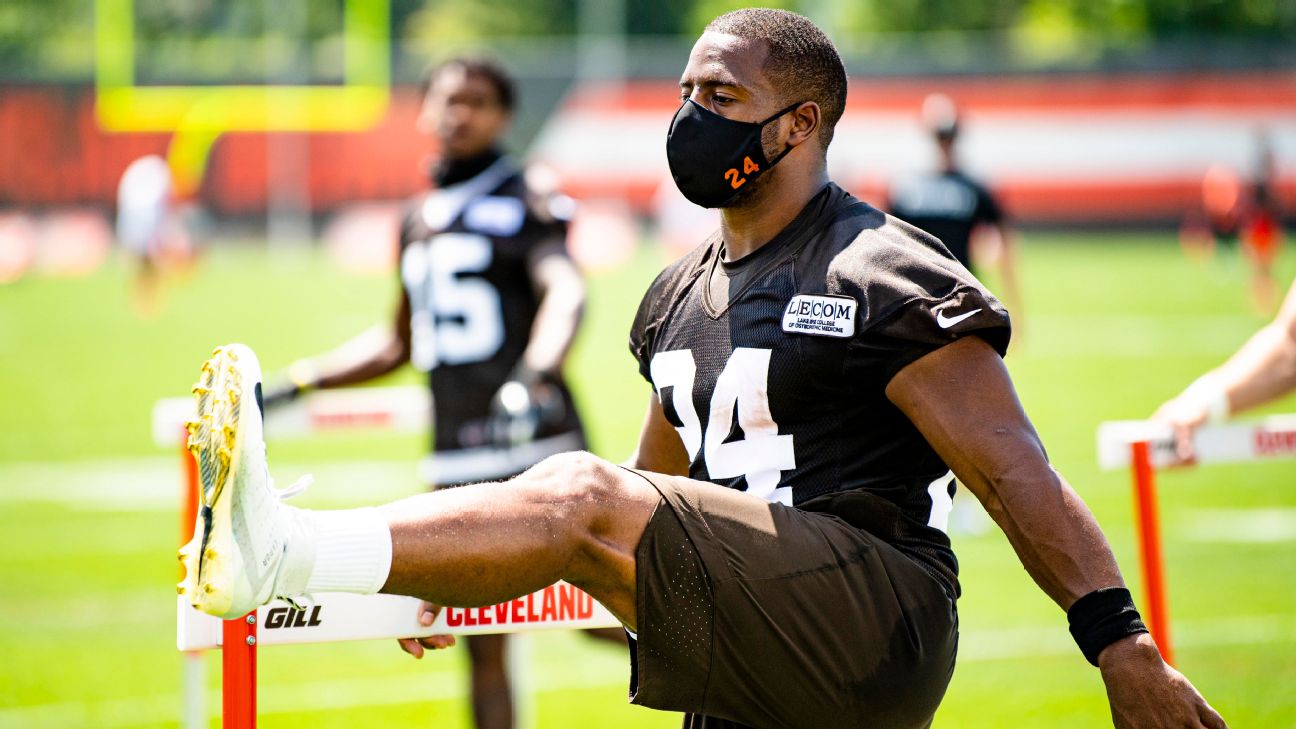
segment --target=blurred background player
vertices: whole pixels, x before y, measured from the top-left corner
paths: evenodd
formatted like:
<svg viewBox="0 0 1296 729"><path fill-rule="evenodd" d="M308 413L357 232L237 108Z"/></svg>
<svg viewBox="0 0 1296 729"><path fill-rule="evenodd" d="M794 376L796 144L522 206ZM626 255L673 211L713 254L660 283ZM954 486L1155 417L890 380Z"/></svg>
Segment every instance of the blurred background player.
<svg viewBox="0 0 1296 729"><path fill-rule="evenodd" d="M1281 219L1282 213L1276 190L1276 160L1269 134L1263 129L1256 133L1257 147L1257 168L1251 191L1251 198L1246 219L1243 224L1242 235L1244 249L1252 265L1252 292L1256 308L1264 313L1271 310L1279 293L1272 268L1282 241Z"/></svg>
<svg viewBox="0 0 1296 729"><path fill-rule="evenodd" d="M510 477L552 454L585 448L583 430L561 370L582 318L584 280L565 249L571 201L535 187L519 164L501 151L501 141L511 121L515 98L514 82L502 66L490 60L459 56L428 70L417 128L437 140L440 153L430 173L435 190L414 198L400 229L399 302L389 329L374 330L330 353L291 365L287 384L266 395L268 408L308 389L350 386L384 376L408 362L429 375L434 404L432 453L424 475L432 489ZM503 634L468 637L473 715L478 729L506 729L514 724ZM453 645L451 639L424 639L426 648Z"/></svg>
<svg viewBox="0 0 1296 729"><path fill-rule="evenodd" d="M1181 227L1181 244L1188 253L1204 260L1211 258L1217 249L1231 251L1240 247L1251 268L1250 291L1253 305L1261 314L1272 311L1279 291L1272 269L1282 241L1281 211L1275 187L1276 165L1273 148L1267 132L1262 129L1255 134L1256 156L1255 174L1250 186L1246 185L1242 176L1231 167L1221 164L1210 165L1201 180L1201 210L1189 210Z"/></svg>
<svg viewBox="0 0 1296 729"><path fill-rule="evenodd" d="M132 260L135 271L132 281L132 298L138 314L151 315L156 311L159 267L169 224L174 191L171 171L164 159L156 155L146 155L135 160L126 168L118 184L116 231L122 249Z"/></svg>
<svg viewBox="0 0 1296 729"><path fill-rule="evenodd" d="M921 108L921 123L934 142L938 156L936 170L902 178L889 190L889 203L892 214L940 239L959 262L976 274L984 264L993 264L997 267L1004 300L1014 320L1015 335L1020 341L1024 316L1016 274L1016 236L1006 220L1002 207L988 188L964 172L959 164L957 147L961 126L958 108L946 94L934 93L926 97Z"/></svg>
<svg viewBox="0 0 1296 729"><path fill-rule="evenodd" d="M1219 422L1232 415L1277 399L1296 388L1296 281L1294 281L1275 320L1260 330L1223 364L1199 378L1181 393L1160 406L1152 418L1174 426L1178 455L1187 464L1195 459L1192 438L1195 429L1208 422Z"/></svg>

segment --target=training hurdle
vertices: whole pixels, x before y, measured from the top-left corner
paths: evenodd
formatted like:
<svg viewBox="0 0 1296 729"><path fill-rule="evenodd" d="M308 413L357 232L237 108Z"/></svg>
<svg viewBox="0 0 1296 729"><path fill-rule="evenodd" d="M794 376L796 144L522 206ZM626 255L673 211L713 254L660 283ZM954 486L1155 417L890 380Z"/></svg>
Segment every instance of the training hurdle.
<svg viewBox="0 0 1296 729"><path fill-rule="evenodd" d="M1129 468L1132 476L1141 567L1146 604L1145 617L1152 635L1167 662L1173 664L1174 657L1169 620L1169 611L1162 553L1156 482L1156 469L1184 465L1177 454L1171 425L1152 421L1108 421L1100 424L1097 431L1098 466L1106 470ZM1257 421L1203 426L1194 433L1194 444L1197 465L1292 458L1296 457L1296 415L1279 415Z"/></svg>
<svg viewBox="0 0 1296 729"><path fill-rule="evenodd" d="M177 595L177 648L183 652L183 726L189 729L207 726L203 651L222 649L222 725L227 729L252 729L256 724L256 659L259 646L415 637L439 634L464 635L558 629L608 628L621 625L609 611L578 588L561 582L529 595L495 606L444 609L430 627L417 623L420 600L400 596L329 593L316 594L299 609L277 600L239 619L223 621L194 610L183 595ZM409 386L313 392L268 413L264 421L267 440L291 440L332 432L384 431L390 433L426 433L432 407L427 387ZM181 462L180 546L191 540L198 509L198 477L195 461L187 450L185 421L194 418L193 398L168 398L155 404L152 423L154 440L159 446L178 448Z"/></svg>

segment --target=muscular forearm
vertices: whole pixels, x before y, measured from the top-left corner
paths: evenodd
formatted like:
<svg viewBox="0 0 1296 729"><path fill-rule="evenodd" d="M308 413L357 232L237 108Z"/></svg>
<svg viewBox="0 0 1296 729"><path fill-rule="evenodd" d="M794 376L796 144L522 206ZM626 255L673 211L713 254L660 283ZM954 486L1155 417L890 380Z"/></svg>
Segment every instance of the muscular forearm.
<svg viewBox="0 0 1296 729"><path fill-rule="evenodd" d="M574 340L583 312L583 295L553 292L546 296L537 313L528 344L523 356L523 361L531 370L553 373L559 371Z"/></svg>
<svg viewBox="0 0 1296 729"><path fill-rule="evenodd" d="M1037 466L1003 477L999 482L974 488L992 517L1005 533L1026 570L1045 593L1066 611L1077 598L1101 588L1123 586L1123 580L1111 550L1094 517L1082 500L1057 472L1050 468ZM1020 481L1031 481L1029 487Z"/></svg>
<svg viewBox="0 0 1296 729"><path fill-rule="evenodd" d="M556 373L560 370L573 342L583 314L585 298L585 288L583 280L574 266L565 256L551 256L537 264L535 275L542 288L541 299L522 361L527 368L537 372Z"/></svg>
<svg viewBox="0 0 1296 729"><path fill-rule="evenodd" d="M999 234L1001 239L1000 266L1007 306L1014 320L1015 328L1020 327L1024 319L1024 306L1017 276L1017 241L1012 232L1005 226L1000 225Z"/></svg>
<svg viewBox="0 0 1296 729"><path fill-rule="evenodd" d="M1230 413L1237 413L1269 402L1296 388L1296 342L1288 328L1281 322L1274 322L1259 331L1232 357L1212 374L1227 398Z"/></svg>
<svg viewBox="0 0 1296 729"><path fill-rule="evenodd" d="M325 354L294 365L290 374L298 385L309 388L335 388L363 383L390 373L408 361L408 349L398 335L383 327L378 327L364 333L335 350ZM303 373L299 375L292 370Z"/></svg>

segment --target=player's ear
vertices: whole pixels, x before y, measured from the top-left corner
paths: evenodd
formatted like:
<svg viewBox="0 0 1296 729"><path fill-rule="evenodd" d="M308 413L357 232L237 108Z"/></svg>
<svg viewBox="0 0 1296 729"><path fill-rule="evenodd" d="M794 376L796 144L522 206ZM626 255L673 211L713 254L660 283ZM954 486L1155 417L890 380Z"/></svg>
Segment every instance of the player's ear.
<svg viewBox="0 0 1296 729"><path fill-rule="evenodd" d="M815 137L822 121L821 110L817 103L812 101L807 101L788 113L791 125L787 143L789 147L795 147Z"/></svg>

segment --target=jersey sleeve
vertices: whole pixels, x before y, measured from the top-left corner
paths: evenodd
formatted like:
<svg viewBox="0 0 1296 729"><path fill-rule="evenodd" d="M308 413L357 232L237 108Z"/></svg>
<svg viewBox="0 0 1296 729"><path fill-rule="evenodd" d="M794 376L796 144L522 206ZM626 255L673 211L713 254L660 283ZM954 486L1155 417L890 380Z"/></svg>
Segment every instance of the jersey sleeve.
<svg viewBox="0 0 1296 729"><path fill-rule="evenodd" d="M878 239L864 242L865 253L859 261L867 275L846 278L840 288L860 300L863 319L850 343L846 367L849 375L885 385L902 369L927 354L970 334L981 337L1003 357L1011 336L1010 316L1002 304L940 246L934 238L902 222L892 221Z"/></svg>
<svg viewBox="0 0 1296 729"><path fill-rule="evenodd" d="M652 343L661 321L659 310L664 302L661 301L668 277L668 271L662 271L654 281L642 298L632 324L629 336L629 349L637 364L640 375L651 385L650 364L652 353Z"/></svg>
<svg viewBox="0 0 1296 729"><path fill-rule="evenodd" d="M668 315L688 286L702 271L708 256L712 254L712 243L717 240L716 235L664 269L651 284L641 301L631 327L629 338L629 348L637 363L641 376L651 384L650 363L655 352L655 340Z"/></svg>
<svg viewBox="0 0 1296 729"><path fill-rule="evenodd" d="M528 191L523 201L526 207L526 216L524 225L516 238L522 245L521 255L530 255L537 249L557 244L566 250L566 243L575 204L569 197L558 193L540 193Z"/></svg>

